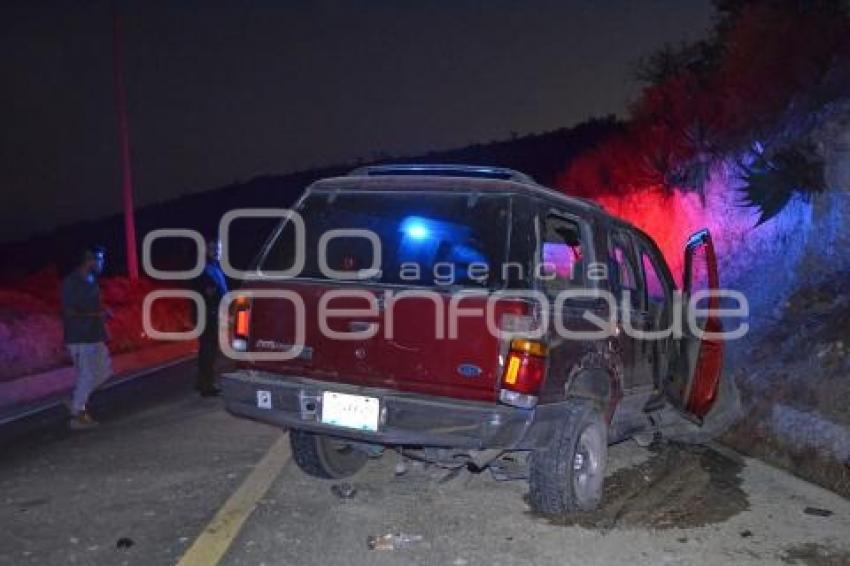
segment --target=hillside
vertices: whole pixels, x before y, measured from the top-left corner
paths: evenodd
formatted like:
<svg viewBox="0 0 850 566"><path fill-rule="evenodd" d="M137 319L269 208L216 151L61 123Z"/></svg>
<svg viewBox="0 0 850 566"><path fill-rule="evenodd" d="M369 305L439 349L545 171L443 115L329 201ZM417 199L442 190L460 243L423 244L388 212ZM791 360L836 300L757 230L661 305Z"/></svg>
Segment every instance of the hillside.
<svg viewBox="0 0 850 566"><path fill-rule="evenodd" d="M198 192L138 209L136 218L139 243L147 232L160 228L189 228L208 233L216 230L221 215L232 209L250 207L288 207L308 184L323 177L343 174L367 162L331 166L283 175L262 175L246 182ZM514 168L530 174L541 183L551 185L573 157L592 148L623 128L612 116L604 119L592 119L571 128L563 128L544 133L516 137L512 139L407 157L388 157L380 163L409 162L416 163L429 162L494 165ZM0 281L16 281L27 275L52 266L61 272L66 270L69 258L73 258L77 250L94 242L104 244L109 252L108 275L117 275L124 262L123 218L120 214L98 220L76 223L24 241L0 244ZM250 258L264 236L253 231L236 233L232 244L235 258ZM174 248L167 252L154 250L154 261L168 263L183 260L173 258Z"/></svg>

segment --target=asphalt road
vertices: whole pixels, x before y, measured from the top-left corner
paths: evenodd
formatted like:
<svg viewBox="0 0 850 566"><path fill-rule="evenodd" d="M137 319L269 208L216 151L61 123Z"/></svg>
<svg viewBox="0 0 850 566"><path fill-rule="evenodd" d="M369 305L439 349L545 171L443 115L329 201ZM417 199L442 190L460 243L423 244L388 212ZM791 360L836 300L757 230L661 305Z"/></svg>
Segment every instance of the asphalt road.
<svg viewBox="0 0 850 566"><path fill-rule="evenodd" d="M524 499L527 489L523 482L496 482L486 473L448 476L444 470L409 464L405 475L396 476L393 453L372 461L350 482L356 491L352 499L340 499L330 490L334 483L304 476L291 461L285 434L267 426L229 417L216 399L199 399L190 389L192 366L183 364L96 397L95 412L104 423L96 431L72 433L65 429L61 413L48 414L0 430L0 564L213 564L241 565L278 564L446 564L458 566L477 564L850 564L850 501L770 467L723 450L666 444L649 451L629 442L612 448L605 506L599 511L562 524L531 515ZM422 537L404 550L369 551L366 537L397 531Z"/></svg>

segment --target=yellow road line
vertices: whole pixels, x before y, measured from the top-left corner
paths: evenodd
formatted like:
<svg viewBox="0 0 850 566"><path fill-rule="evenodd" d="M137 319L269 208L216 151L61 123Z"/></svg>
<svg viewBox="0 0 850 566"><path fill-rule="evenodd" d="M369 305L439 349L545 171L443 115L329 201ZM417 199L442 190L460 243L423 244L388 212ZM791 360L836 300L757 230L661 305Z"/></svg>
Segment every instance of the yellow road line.
<svg viewBox="0 0 850 566"><path fill-rule="evenodd" d="M178 566L213 566L220 561L248 518L255 508L257 503L266 493L284 465L290 460L291 453L287 435L282 435L271 447L239 487L229 498L178 562Z"/></svg>

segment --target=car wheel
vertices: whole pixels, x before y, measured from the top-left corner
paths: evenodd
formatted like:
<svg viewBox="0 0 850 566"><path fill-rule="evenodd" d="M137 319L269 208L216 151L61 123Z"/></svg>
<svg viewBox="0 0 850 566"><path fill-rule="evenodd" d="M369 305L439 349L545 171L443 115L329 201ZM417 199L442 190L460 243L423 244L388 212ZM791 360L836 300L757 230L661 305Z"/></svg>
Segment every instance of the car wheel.
<svg viewBox="0 0 850 566"><path fill-rule="evenodd" d="M595 509L601 501L607 458L607 426L600 412L590 402L577 402L572 406L557 427L554 435L548 446L534 451L531 456L529 480L532 511L551 516L563 516L578 511L587 511Z"/></svg>
<svg viewBox="0 0 850 566"><path fill-rule="evenodd" d="M365 464L368 457L364 452L356 450L348 442L332 437L312 433L304 431L290 430L289 434L293 458L300 469L309 475L325 479L339 479L351 476L360 470Z"/></svg>

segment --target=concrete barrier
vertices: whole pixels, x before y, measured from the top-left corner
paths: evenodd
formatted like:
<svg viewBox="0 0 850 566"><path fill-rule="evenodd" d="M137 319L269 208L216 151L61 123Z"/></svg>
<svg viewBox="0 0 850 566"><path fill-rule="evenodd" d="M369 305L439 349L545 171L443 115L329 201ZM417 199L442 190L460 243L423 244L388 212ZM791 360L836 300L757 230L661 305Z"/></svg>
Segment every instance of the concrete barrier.
<svg viewBox="0 0 850 566"><path fill-rule="evenodd" d="M74 367L63 367L38 374L26 375L14 380L0 383L0 424L11 421L26 415L63 402L70 396L75 380ZM112 384L143 375L165 366L191 359L197 351L197 344L193 342L173 342L141 350L120 354L112 357L114 376L105 384L105 388Z"/></svg>

